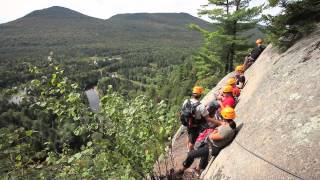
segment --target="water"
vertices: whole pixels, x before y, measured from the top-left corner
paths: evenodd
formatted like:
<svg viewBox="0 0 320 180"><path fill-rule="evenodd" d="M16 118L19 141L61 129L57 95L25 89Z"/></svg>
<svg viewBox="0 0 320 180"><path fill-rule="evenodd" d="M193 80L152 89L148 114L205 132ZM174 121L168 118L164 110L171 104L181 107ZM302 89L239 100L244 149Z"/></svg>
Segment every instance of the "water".
<svg viewBox="0 0 320 180"><path fill-rule="evenodd" d="M99 95L96 89L94 88L90 89L85 91L85 92L88 99L90 108L94 111L99 111L100 103Z"/></svg>

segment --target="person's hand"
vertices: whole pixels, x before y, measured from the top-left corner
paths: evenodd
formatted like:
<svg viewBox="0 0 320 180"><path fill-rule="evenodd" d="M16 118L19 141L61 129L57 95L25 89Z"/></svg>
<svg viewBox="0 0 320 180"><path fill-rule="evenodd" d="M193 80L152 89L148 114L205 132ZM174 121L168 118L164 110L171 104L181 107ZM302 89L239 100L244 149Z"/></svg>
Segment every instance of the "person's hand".
<svg viewBox="0 0 320 180"><path fill-rule="evenodd" d="M219 130L215 129L211 132L213 133L217 133L218 131Z"/></svg>

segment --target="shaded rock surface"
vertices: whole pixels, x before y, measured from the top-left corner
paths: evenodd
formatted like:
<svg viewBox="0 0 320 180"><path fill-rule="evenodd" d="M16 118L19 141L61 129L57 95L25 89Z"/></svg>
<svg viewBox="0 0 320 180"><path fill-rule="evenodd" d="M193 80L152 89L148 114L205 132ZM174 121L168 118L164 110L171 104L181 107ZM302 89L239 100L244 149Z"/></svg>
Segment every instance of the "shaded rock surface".
<svg viewBox="0 0 320 180"><path fill-rule="evenodd" d="M276 49L270 45L267 48L255 63L246 73L247 83L241 94L239 102L236 107L237 115L237 121L244 124L233 143L224 149L214 161L209 163L208 167L202 174L201 179L283 179L319 179L320 173L320 101L320 32L318 31L296 43L296 44L284 53L279 54Z"/></svg>

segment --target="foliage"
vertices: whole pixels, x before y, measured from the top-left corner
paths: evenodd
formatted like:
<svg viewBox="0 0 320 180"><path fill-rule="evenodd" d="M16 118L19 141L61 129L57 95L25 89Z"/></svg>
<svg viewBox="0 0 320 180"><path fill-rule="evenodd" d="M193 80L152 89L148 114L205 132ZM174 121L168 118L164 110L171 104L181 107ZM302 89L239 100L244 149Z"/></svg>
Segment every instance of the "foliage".
<svg viewBox="0 0 320 180"><path fill-rule="evenodd" d="M282 50L286 50L298 40L302 37L310 33L316 27L316 23L320 21L320 1L309 0L293 1L285 0L287 1L275 1L269 2L273 5L280 4L283 8L282 12L278 16L265 15L264 20L266 21L267 25L266 31L269 42L270 41L277 46Z"/></svg>
<svg viewBox="0 0 320 180"><path fill-rule="evenodd" d="M33 119L34 123L38 123L41 127L35 128L20 124L23 119L17 119L17 124L10 122L5 123L0 130L1 135L0 144L2 164L1 174L10 178L62 178L109 179L141 179L153 170L153 165L157 157L164 152L165 143L171 135L176 121L173 114L167 113L167 106L163 101L156 103L143 95L130 100L109 89L101 100L101 111L94 113L89 110L76 83L72 83L68 78L64 76L64 71L57 66L49 66L55 70L53 74L36 79L27 84L27 93L24 103L28 103L30 110L45 113L52 122L48 122L44 119ZM31 139L44 139L36 145ZM54 136L48 137L46 131L53 131ZM51 126L48 130L47 125Z"/></svg>
<svg viewBox="0 0 320 180"><path fill-rule="evenodd" d="M209 17L215 25L217 27L215 31L208 31L196 25L190 25L191 28L201 32L205 40L204 44L198 55L194 56L194 60L196 61L197 79L206 84L216 83L217 79L221 78L226 73L233 71L235 62L243 61L243 57L247 54L249 46L248 41L249 35L245 36L243 33L257 26L258 16L262 9L261 6L248 8L250 1L244 0L211 0L199 11L199 15L205 15Z"/></svg>
<svg viewBox="0 0 320 180"><path fill-rule="evenodd" d="M0 92L0 143L1 175L10 179L131 179L143 179L152 171L155 160L164 150L165 145L176 128L177 122L175 116L183 99L188 96L193 85L197 83L210 88L224 72L224 62L215 48L224 48L212 42L214 33L205 30L213 28L203 21L186 14L148 14L120 15L104 21L78 14L64 9L50 9L32 13L21 19L1 26L0 47L0 77ZM99 112L93 112L89 109L83 91L97 85L102 97ZM185 24L192 22L201 25L206 43L200 53L190 57L200 45L199 35L185 28ZM19 104L12 103L11 95L23 94L23 101ZM221 41L228 36L219 36ZM50 51L50 57L44 57Z"/></svg>

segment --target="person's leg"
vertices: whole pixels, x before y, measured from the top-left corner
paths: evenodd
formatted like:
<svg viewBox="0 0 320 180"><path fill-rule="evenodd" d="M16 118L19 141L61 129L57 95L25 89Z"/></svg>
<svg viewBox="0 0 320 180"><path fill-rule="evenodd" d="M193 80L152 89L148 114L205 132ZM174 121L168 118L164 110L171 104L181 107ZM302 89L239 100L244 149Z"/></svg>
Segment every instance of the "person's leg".
<svg viewBox="0 0 320 180"><path fill-rule="evenodd" d="M194 149L194 145L197 137L198 137L199 133L198 129L195 127L191 127L193 128L189 128L188 131L188 150L190 151Z"/></svg>
<svg viewBox="0 0 320 180"><path fill-rule="evenodd" d="M250 68L250 66L255 62L253 61L248 61L247 65L244 70L246 71L246 70Z"/></svg>
<svg viewBox="0 0 320 180"><path fill-rule="evenodd" d="M207 160L208 160L209 150L208 145L206 145L199 148L200 149L190 151L187 156L186 160L183 162L183 166L185 169L189 168L192 164L195 158L201 157L201 160L203 161L200 161L201 165L200 167L206 166L207 162L204 161Z"/></svg>
<svg viewBox="0 0 320 180"><path fill-rule="evenodd" d="M199 171L205 169L208 163L209 153L209 147L206 143L206 145L198 149L200 150L199 154L202 154L198 168Z"/></svg>
<svg viewBox="0 0 320 180"><path fill-rule="evenodd" d="M244 71L246 69L249 59L250 56L246 56L243 64L244 68Z"/></svg>
<svg viewBox="0 0 320 180"><path fill-rule="evenodd" d="M249 57L248 56L246 64L244 64L244 70L245 72L248 68L249 70L249 68L255 61L253 58Z"/></svg>

